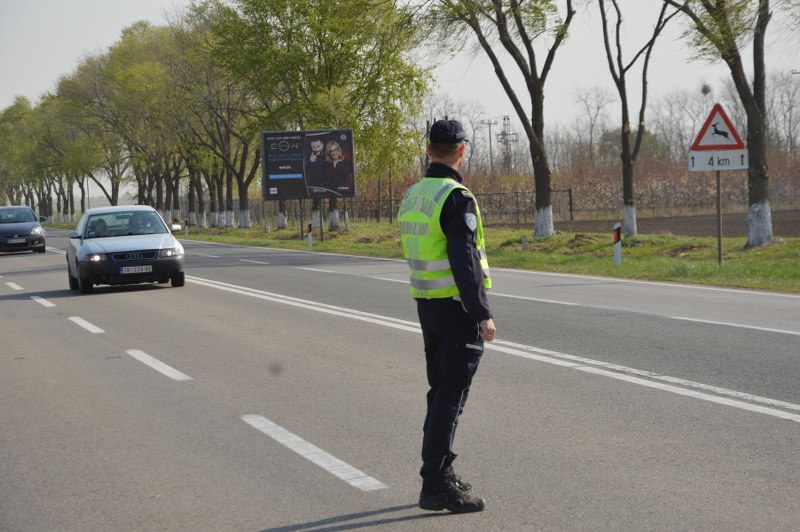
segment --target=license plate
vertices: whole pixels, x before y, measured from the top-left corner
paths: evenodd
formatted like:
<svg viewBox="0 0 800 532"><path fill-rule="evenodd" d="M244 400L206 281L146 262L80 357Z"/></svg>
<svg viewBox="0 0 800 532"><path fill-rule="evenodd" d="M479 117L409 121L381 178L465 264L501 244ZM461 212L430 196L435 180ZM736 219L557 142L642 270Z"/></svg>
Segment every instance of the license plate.
<svg viewBox="0 0 800 532"><path fill-rule="evenodd" d="M27 241L23 238L13 238L11 239L7 239L7 244L15 244L24 243Z"/></svg>
<svg viewBox="0 0 800 532"><path fill-rule="evenodd" d="M120 267L120 274L129 274L144 273L148 273L152 272L152 265L146 265L142 266L136 266Z"/></svg>

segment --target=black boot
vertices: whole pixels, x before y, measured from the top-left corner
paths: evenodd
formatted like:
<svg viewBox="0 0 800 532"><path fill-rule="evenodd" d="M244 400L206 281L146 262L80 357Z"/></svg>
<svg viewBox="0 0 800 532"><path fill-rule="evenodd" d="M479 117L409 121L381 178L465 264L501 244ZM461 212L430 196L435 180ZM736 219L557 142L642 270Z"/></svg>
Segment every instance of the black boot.
<svg viewBox="0 0 800 532"><path fill-rule="evenodd" d="M461 480L458 476L450 471L432 473L423 477L423 484L419 502L419 507L423 509L437 511L445 509L455 513L466 513L483 511L485 507L485 501L481 498L474 497L471 493L471 486Z"/></svg>

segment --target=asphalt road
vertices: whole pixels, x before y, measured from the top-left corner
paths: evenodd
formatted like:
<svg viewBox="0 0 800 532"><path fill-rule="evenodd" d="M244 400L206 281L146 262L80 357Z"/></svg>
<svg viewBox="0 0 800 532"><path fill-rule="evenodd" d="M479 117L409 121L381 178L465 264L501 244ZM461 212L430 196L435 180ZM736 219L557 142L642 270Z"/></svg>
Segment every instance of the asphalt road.
<svg viewBox="0 0 800 532"><path fill-rule="evenodd" d="M97 287L90 296L68 291L63 232L49 231L47 254L0 255L0 531L44 531L483 530L800 530L800 297L794 295L494 269L491 297L499 333L480 366L456 440L457 470L487 501L486 512L460 516L417 509L419 453L425 390L422 343L408 290L406 265L397 261L186 242L187 286Z"/></svg>

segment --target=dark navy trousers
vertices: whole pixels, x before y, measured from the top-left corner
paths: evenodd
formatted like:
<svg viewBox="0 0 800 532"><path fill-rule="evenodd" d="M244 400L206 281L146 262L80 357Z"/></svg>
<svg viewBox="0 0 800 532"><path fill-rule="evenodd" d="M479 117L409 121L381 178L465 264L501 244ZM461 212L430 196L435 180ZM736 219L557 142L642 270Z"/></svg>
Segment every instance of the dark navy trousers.
<svg viewBox="0 0 800 532"><path fill-rule="evenodd" d="M473 379L483 353L484 343L480 336L478 323L467 314L460 301L450 298L440 299L417 299L419 319L423 336L429 387L427 395L427 412L423 428L422 465L420 472L422 476L439 471L448 470L457 455L451 451L460 416L463 411Z"/></svg>

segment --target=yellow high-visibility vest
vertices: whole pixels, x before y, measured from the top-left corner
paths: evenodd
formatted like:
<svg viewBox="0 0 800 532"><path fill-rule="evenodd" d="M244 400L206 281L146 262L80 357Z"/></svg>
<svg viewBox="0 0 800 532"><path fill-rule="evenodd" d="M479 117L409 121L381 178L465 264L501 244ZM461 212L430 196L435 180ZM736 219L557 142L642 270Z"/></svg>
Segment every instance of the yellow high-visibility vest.
<svg viewBox="0 0 800 532"><path fill-rule="evenodd" d="M447 240L440 223L440 215L445 202L450 193L457 189L463 190L465 195L472 196L468 189L452 178L425 178L411 187L404 198L399 211L398 220L405 257L410 268L411 295L415 298L444 298L458 296L459 291L454 279L447 254ZM483 272L483 285L487 290L492 287L480 213L476 200L476 247L480 255L480 262Z"/></svg>

